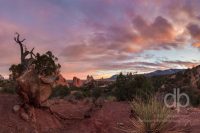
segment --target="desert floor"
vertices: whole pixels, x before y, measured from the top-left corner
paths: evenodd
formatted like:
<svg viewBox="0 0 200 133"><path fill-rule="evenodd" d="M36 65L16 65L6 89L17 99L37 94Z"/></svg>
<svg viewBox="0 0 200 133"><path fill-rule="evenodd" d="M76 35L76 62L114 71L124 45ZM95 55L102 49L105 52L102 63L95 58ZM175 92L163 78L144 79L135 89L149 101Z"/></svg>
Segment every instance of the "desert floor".
<svg viewBox="0 0 200 133"><path fill-rule="evenodd" d="M0 133L47 133L124 133L120 130L118 130L123 128L128 129L132 128L130 120L131 114L131 110L130 105L126 102L107 102L103 103L102 107L95 106L89 102L84 100L76 103L69 102L65 100L50 100L49 103L53 114L46 109L34 109L34 119L29 118L26 120L22 119L21 114L23 112L23 108L17 112L13 112L13 106L20 103L19 99L17 95L1 94L0 95ZM200 109L196 108L186 108L188 109L183 109L178 113L175 109L170 122L172 129L185 130L181 132L200 133Z"/></svg>

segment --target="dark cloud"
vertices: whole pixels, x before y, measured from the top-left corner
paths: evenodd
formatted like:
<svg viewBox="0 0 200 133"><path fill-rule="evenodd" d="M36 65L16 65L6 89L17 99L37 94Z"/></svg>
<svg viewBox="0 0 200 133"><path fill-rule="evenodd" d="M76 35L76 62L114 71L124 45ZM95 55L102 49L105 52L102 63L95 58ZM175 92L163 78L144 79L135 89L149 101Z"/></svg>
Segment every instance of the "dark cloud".
<svg viewBox="0 0 200 133"><path fill-rule="evenodd" d="M162 48L167 49L171 47L177 47L176 43L174 43L176 40L175 31L172 24L166 19L161 16L156 17L153 23L150 24L145 21L141 16L137 16L137 17L133 19L133 23L134 27L137 31L143 41L142 43L147 43L145 44L150 46L147 46L147 50L148 49L152 47L153 48Z"/></svg>
<svg viewBox="0 0 200 133"><path fill-rule="evenodd" d="M200 40L200 29L199 25L195 24L189 24L187 27L189 31L189 32L194 39L199 40Z"/></svg>
<svg viewBox="0 0 200 133"><path fill-rule="evenodd" d="M199 25L190 23L187 27L188 30L191 36L194 43L192 44L195 48L196 47L200 48L200 26Z"/></svg>
<svg viewBox="0 0 200 133"><path fill-rule="evenodd" d="M175 66L173 65L178 66L179 66L187 68L195 67L195 66L199 65L200 61L190 62L192 61L185 61L178 60L174 61L163 61L164 64L165 62L165 64L170 66L170 64L173 68Z"/></svg>
<svg viewBox="0 0 200 133"><path fill-rule="evenodd" d="M200 9L199 10L200 2L199 0L194 0L190 1L186 0L174 0L173 2L169 1L165 1L162 7L160 8L162 8L162 12L166 13L170 19L174 21L175 23L180 24L186 24L191 21L198 20L198 16L200 15L199 13Z"/></svg>
<svg viewBox="0 0 200 133"><path fill-rule="evenodd" d="M94 73L102 70L106 71L127 69L141 71L150 71L161 68L162 69L170 67L179 63L183 66L189 66L190 63L174 62L156 62L156 55L158 50L167 50L184 48L187 44L193 43L193 46L200 47L199 38L200 27L197 25L199 22L199 11L200 2L197 0L187 1L189 0L174 0L173 2L166 0L162 1L156 0L150 1L128 0L101 0L97 1L91 0L76 0L72 1L60 0L47 0L41 1L37 0L33 1L21 0L14 2L10 0L0 0L0 58L0 70L5 71L5 66L9 66L9 64L18 63L18 59L19 51L13 40L14 32L18 31L27 39L26 43L28 47L36 47L36 51L43 52L50 50L54 52L58 56L63 67L62 69L63 73L67 73L71 76L77 73L85 75L88 73ZM154 50L153 56L149 57L141 56L150 50ZM145 59L154 60L154 62L145 62ZM192 40L187 38L192 37Z"/></svg>

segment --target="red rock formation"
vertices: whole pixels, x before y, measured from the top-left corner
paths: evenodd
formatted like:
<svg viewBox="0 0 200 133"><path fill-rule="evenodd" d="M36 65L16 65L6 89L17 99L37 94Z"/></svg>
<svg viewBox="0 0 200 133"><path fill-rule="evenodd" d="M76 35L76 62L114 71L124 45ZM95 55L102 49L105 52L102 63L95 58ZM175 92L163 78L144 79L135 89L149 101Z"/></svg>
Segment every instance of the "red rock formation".
<svg viewBox="0 0 200 133"><path fill-rule="evenodd" d="M91 89L95 88L97 86L96 81L97 80L94 80L93 76L89 76L88 74L86 81L84 82L84 86L85 86Z"/></svg>
<svg viewBox="0 0 200 133"><path fill-rule="evenodd" d="M52 92L52 86L51 86L55 80L49 78L43 77L37 75L34 68L30 68L29 70L25 71L23 75L18 78L17 77L17 82L18 86L16 91L17 93L23 101L23 103L28 104L35 106L39 106L48 99Z"/></svg>
<svg viewBox="0 0 200 133"><path fill-rule="evenodd" d="M4 80L4 78L1 74L0 76L0 80Z"/></svg>
<svg viewBox="0 0 200 133"><path fill-rule="evenodd" d="M72 86L79 87L80 87L84 84L83 83L79 78L75 77L74 76Z"/></svg>
<svg viewBox="0 0 200 133"><path fill-rule="evenodd" d="M88 74L87 78L87 82L91 82L94 81L94 80L93 76L89 76Z"/></svg>
<svg viewBox="0 0 200 133"><path fill-rule="evenodd" d="M59 76L58 74L58 77L56 81L56 85L60 85L69 87L69 85L66 79L60 74Z"/></svg>

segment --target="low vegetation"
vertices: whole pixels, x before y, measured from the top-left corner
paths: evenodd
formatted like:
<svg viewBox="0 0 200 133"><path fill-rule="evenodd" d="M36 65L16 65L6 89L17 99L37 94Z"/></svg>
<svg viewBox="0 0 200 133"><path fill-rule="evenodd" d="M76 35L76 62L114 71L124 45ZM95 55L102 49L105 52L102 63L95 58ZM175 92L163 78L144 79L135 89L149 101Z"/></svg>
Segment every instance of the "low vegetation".
<svg viewBox="0 0 200 133"><path fill-rule="evenodd" d="M170 113L169 109L166 108L163 103L159 102L154 98L149 98L148 101L144 102L143 100L139 99L140 100L135 100L131 103L132 107L137 115L137 120L132 120L132 121L137 133L162 133L166 131Z"/></svg>
<svg viewBox="0 0 200 133"><path fill-rule="evenodd" d="M151 81L150 78L146 77L143 75L132 75L132 73L128 73L127 75L123 75L121 72L120 75L117 77L116 84L115 88L116 87L114 92L116 97L119 101L130 100L131 100L136 96L142 97L142 98L146 99L149 95L153 95L155 92L155 90Z"/></svg>
<svg viewBox="0 0 200 133"><path fill-rule="evenodd" d="M63 98L69 94L70 94L70 90L67 86L63 86L59 85L60 86L57 86L54 88L53 89L52 95L49 97L52 98L56 97Z"/></svg>
<svg viewBox="0 0 200 133"><path fill-rule="evenodd" d="M14 81L7 80L4 80L0 81L0 92L2 93L15 94L16 94L16 88L15 90L16 86L16 85Z"/></svg>
<svg viewBox="0 0 200 133"><path fill-rule="evenodd" d="M133 126L133 129L119 129L121 130L128 133L166 133L167 130L169 130L168 127L168 123L170 112L163 104L164 103L159 102L154 98L150 97L147 101L145 101L140 98L131 102L131 106L134 111L134 112L136 115L136 117L130 120Z"/></svg>

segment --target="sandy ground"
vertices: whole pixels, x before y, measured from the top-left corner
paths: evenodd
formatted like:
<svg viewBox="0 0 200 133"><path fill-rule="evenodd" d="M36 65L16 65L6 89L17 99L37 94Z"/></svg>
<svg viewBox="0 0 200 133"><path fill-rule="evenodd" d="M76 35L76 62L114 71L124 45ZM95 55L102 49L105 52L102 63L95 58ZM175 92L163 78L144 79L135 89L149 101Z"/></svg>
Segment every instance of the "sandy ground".
<svg viewBox="0 0 200 133"><path fill-rule="evenodd" d="M58 115L52 114L48 110L35 109L35 121L30 120L26 121L20 117L20 111L16 113L12 109L14 105L20 103L18 97L15 95L4 94L0 94L0 133L124 133L118 129L119 127L130 128L132 124L129 122L131 111L129 104L125 102L107 102L103 104L102 108L98 108L89 103L81 101L77 103L71 103L64 100L49 101L54 104L51 107L52 111ZM188 129L183 132L200 133L200 109L194 108L190 108L188 109L182 109L178 114L175 110L172 118L172 122L174 126L178 129ZM59 118L55 117L59 115Z"/></svg>

